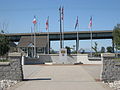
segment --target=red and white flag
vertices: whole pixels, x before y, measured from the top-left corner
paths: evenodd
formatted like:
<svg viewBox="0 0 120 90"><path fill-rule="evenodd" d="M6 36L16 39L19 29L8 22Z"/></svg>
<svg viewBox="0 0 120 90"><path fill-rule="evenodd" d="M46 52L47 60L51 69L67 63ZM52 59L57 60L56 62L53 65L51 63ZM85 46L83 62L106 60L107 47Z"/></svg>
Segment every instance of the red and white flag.
<svg viewBox="0 0 120 90"><path fill-rule="evenodd" d="M62 11L61 14L62 14L61 18L63 21L64 17L64 7L62 7Z"/></svg>
<svg viewBox="0 0 120 90"><path fill-rule="evenodd" d="M32 24L36 24L37 22L35 15L34 18L32 22L34 23Z"/></svg>
<svg viewBox="0 0 120 90"><path fill-rule="evenodd" d="M91 16L88 28L92 28L92 18Z"/></svg>
<svg viewBox="0 0 120 90"><path fill-rule="evenodd" d="M48 30L49 25L48 20L47 18L46 25L46 30Z"/></svg>
<svg viewBox="0 0 120 90"><path fill-rule="evenodd" d="M78 24L78 15L77 18L75 26L75 30L77 28Z"/></svg>

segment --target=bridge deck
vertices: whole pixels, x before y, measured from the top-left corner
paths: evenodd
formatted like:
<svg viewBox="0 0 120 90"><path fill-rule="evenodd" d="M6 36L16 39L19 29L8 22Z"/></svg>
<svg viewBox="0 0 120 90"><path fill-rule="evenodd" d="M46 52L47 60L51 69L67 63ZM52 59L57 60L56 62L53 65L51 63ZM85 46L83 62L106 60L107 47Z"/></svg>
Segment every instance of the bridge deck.
<svg viewBox="0 0 120 90"><path fill-rule="evenodd" d="M96 39L112 39L113 38L112 33L114 31L110 30L107 30L103 31L92 31L93 37L91 38ZM10 34L6 34L10 39L12 41L19 41L22 36L30 36L34 34L32 33L12 33ZM76 40L77 38L77 32L75 31L73 32L64 32L64 40ZM78 32L79 36L79 40L91 39L90 38L90 33L92 32L88 31L80 31ZM50 41L53 40L60 40L60 32L49 32L49 37ZM42 32L40 33L36 33L36 36L47 36L47 32Z"/></svg>

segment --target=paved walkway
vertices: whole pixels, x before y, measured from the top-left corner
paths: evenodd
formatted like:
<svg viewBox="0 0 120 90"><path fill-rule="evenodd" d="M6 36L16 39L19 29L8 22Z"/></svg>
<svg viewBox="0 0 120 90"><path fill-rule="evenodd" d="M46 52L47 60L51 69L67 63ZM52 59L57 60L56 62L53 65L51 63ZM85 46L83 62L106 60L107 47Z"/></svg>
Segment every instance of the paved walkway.
<svg viewBox="0 0 120 90"><path fill-rule="evenodd" d="M33 65L28 65L24 66L24 68L26 81L21 82L16 85L9 90L113 90L101 82L96 82L94 76L88 72L89 69L81 65L75 65L59 66L49 66Z"/></svg>

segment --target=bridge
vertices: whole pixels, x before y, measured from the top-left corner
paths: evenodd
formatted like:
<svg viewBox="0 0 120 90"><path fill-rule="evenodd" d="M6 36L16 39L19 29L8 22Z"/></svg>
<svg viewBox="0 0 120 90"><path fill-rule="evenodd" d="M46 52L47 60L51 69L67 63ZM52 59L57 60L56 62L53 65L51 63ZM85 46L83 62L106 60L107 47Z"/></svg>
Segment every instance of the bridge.
<svg viewBox="0 0 120 90"><path fill-rule="evenodd" d="M92 36L93 39L113 39L112 32L114 31L110 30L106 30L102 31L103 30L99 31L92 31ZM20 38L23 36L31 36L34 34L32 33L12 33L10 34L6 34L10 39L11 41L15 42L19 42ZM64 40L77 40L77 32L75 31L73 32L64 32ZM89 31L80 31L78 32L79 40L89 40L90 38L90 34L91 32ZM60 32L49 32L49 40L51 41L60 40ZM36 33L36 36L47 36L48 33L46 32L42 32L40 33Z"/></svg>

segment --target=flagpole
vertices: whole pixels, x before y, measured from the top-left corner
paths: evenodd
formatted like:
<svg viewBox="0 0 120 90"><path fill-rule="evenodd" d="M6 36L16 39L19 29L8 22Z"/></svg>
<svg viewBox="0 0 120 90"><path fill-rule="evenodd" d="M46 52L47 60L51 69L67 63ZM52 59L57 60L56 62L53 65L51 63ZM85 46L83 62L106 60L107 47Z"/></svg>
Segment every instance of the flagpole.
<svg viewBox="0 0 120 90"><path fill-rule="evenodd" d="M91 51L90 55L92 58L92 27L90 28L91 40Z"/></svg>
<svg viewBox="0 0 120 90"><path fill-rule="evenodd" d="M75 26L75 31L77 27L76 35L77 33L77 37L76 46L76 51L78 55L79 45L79 35L78 30L79 32L79 27L78 16L77 17L77 18Z"/></svg>
<svg viewBox="0 0 120 90"><path fill-rule="evenodd" d="M60 17L60 48L62 48L62 30L61 17L61 5L59 9Z"/></svg>
<svg viewBox="0 0 120 90"><path fill-rule="evenodd" d="M49 53L49 15L48 18L48 38L47 36L48 42L48 55Z"/></svg>
<svg viewBox="0 0 120 90"><path fill-rule="evenodd" d="M62 34L62 38L63 42L62 40L63 46L64 49L64 7L62 7L62 14L63 26Z"/></svg>
<svg viewBox="0 0 120 90"><path fill-rule="evenodd" d="M79 47L79 24L78 22L77 34L77 53L78 55Z"/></svg>
<svg viewBox="0 0 120 90"><path fill-rule="evenodd" d="M35 34L36 24L34 24L34 57L36 57L36 35Z"/></svg>
<svg viewBox="0 0 120 90"><path fill-rule="evenodd" d="M92 16L91 16L89 25L90 29L90 34L91 44L91 48L90 55L92 58Z"/></svg>
<svg viewBox="0 0 120 90"><path fill-rule="evenodd" d="M63 45L63 49L64 47L64 18L63 21L63 26L62 35Z"/></svg>
<svg viewBox="0 0 120 90"><path fill-rule="evenodd" d="M33 41L33 28L31 26L31 42L34 42ZM33 45L32 48L32 58L34 55L33 54L34 50L33 49ZM32 44L33 44L34 43L32 43Z"/></svg>

